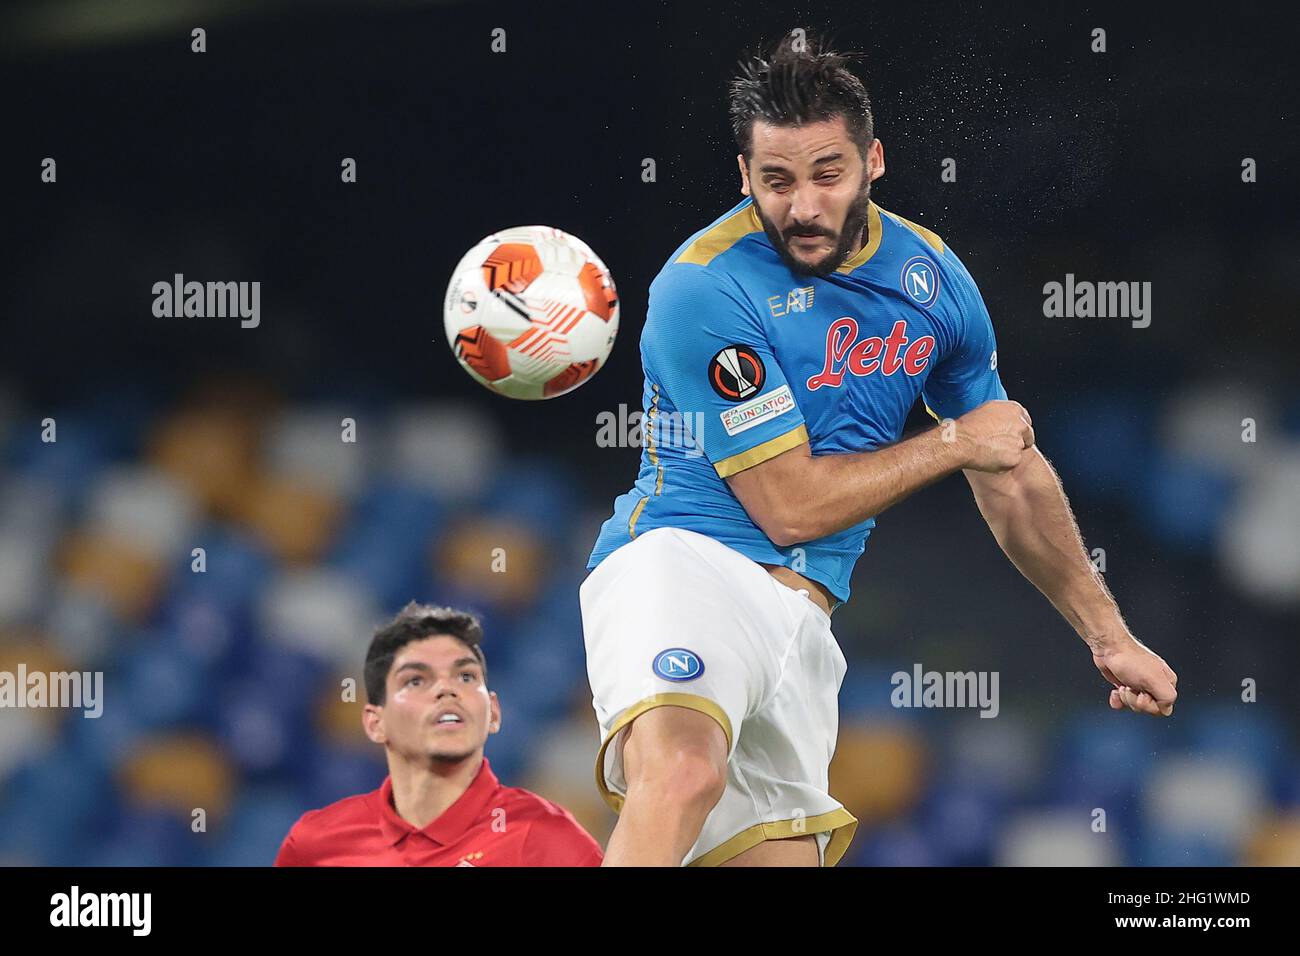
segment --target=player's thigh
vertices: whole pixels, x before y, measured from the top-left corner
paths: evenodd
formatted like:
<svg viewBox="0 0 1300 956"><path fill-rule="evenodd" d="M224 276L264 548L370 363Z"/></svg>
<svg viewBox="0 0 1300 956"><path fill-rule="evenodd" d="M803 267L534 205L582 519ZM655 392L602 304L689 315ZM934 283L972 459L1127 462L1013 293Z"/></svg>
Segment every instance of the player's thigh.
<svg viewBox="0 0 1300 956"><path fill-rule="evenodd" d="M624 772L629 788L635 787L650 772L672 771L683 766L712 768L719 779L725 779L728 756L728 742L721 725L710 715L687 707L662 705L639 715L624 730L623 753Z"/></svg>
<svg viewBox="0 0 1300 956"><path fill-rule="evenodd" d="M796 866L818 867L821 863L815 835L806 835L782 839L765 841L718 865L721 866L759 866L763 867Z"/></svg>

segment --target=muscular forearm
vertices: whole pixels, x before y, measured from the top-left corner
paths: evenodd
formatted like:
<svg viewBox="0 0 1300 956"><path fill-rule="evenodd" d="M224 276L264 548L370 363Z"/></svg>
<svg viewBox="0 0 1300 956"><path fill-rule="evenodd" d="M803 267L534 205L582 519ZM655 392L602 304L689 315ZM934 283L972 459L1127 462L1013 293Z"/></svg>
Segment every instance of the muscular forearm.
<svg viewBox="0 0 1300 956"><path fill-rule="evenodd" d="M1004 552L1029 581L1043 593L1081 637L1096 651L1129 634L1114 600L1088 555L1058 476L1037 448L1031 450L1016 468L1001 474L967 472L979 507Z"/></svg>
<svg viewBox="0 0 1300 956"><path fill-rule="evenodd" d="M873 451L812 455L807 441L758 464L727 475L726 481L749 515L777 546L786 547L842 531L878 514L912 494L959 469L1003 471L1017 466L1034 440L1029 416L1017 402L994 400L906 440Z"/></svg>
<svg viewBox="0 0 1300 956"><path fill-rule="evenodd" d="M960 444L952 440L945 440L941 428L932 428L902 442L869 452L829 454L813 457L801 495L798 526L790 530L793 542L811 540L848 528L878 514L924 487L962 468L965 462Z"/></svg>

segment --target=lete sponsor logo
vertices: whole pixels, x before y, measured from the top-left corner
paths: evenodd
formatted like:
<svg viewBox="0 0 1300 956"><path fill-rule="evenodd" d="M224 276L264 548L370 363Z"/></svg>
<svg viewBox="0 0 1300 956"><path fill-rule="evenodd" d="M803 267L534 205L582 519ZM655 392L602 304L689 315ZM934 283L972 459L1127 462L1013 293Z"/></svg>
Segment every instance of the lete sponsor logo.
<svg viewBox="0 0 1300 956"><path fill-rule="evenodd" d="M897 320L886 337L872 336L858 339L859 326L854 318L846 316L835 320L827 330L824 364L821 371L807 380L806 387L811 391L824 386L839 387L846 372L859 376L867 376L879 371L888 377L901 369L909 376L916 376L925 369L935 348L935 336L925 335L909 340L906 321Z"/></svg>

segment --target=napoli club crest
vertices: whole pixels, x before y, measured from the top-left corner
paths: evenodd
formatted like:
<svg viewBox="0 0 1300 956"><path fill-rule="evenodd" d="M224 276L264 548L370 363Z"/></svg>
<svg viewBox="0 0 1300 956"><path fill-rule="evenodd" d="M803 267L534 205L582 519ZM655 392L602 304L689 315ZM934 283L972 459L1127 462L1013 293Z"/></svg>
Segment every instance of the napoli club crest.
<svg viewBox="0 0 1300 956"><path fill-rule="evenodd" d="M923 308L928 308L933 305L938 296L940 280L938 270L933 261L928 256L914 256L905 263L900 274L900 281L903 291L914 301Z"/></svg>
<svg viewBox="0 0 1300 956"><path fill-rule="evenodd" d="M672 648L661 651L654 659L652 667L656 675L663 679L676 682L690 681L701 676L704 670L704 664L698 655L686 648Z"/></svg>

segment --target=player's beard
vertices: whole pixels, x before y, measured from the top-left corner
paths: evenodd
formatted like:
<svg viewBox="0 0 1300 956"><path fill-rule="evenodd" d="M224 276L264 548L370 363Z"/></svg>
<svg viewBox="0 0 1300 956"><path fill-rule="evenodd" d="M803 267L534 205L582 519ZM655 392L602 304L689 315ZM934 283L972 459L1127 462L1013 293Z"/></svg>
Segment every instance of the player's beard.
<svg viewBox="0 0 1300 956"><path fill-rule="evenodd" d="M770 242L788 268L797 274L812 275L822 278L829 276L854 252L859 248L858 242L859 236L865 242L868 238L862 231L867 221L871 182L864 174L862 188L850 208L833 250L816 263L810 264L796 258L789 249L788 239L801 232L801 227L792 227L784 237L773 223L767 219L758 203L754 201L753 206ZM829 236L833 235L830 231L818 229L818 234Z"/></svg>

